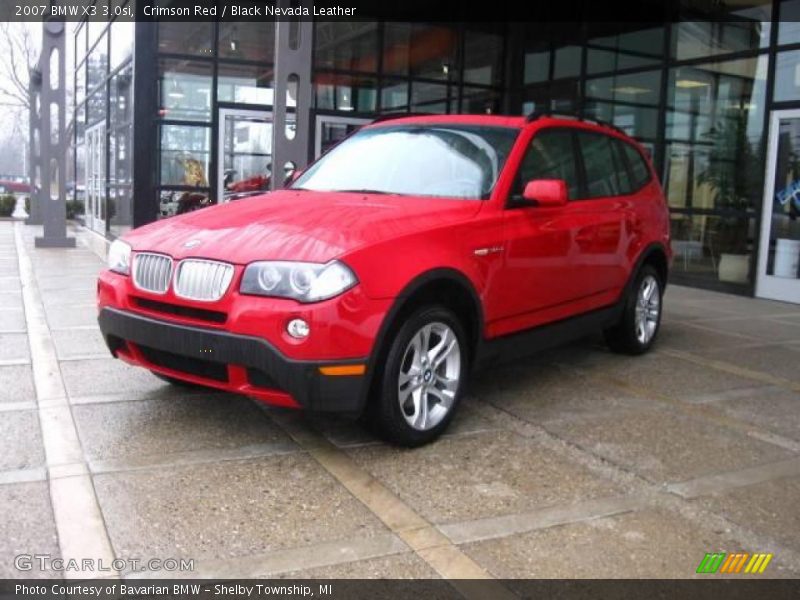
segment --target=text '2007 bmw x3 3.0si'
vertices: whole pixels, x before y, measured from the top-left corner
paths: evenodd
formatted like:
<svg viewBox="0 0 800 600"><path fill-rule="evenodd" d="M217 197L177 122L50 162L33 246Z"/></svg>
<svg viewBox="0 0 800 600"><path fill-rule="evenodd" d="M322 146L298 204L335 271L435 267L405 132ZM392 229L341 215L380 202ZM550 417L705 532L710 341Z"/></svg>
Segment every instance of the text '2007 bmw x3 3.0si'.
<svg viewBox="0 0 800 600"><path fill-rule="evenodd" d="M101 273L98 287L99 325L113 355L173 382L197 384L249 395L267 403L310 410L361 414L386 439L409 447L433 440L447 427L462 397L471 368L601 329L612 350L638 355L651 347L658 333L670 259L668 210L658 181L641 148L624 134L605 124L544 115L526 118L479 115L407 117L378 121L359 130L310 166L284 190L203 209L136 229L110 245L109 268Z"/></svg>

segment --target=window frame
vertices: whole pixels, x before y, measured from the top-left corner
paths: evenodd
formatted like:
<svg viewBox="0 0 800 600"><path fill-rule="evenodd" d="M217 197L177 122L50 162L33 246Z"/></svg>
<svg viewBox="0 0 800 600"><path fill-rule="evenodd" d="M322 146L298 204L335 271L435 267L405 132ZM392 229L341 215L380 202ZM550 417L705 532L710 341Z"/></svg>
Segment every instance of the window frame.
<svg viewBox="0 0 800 600"><path fill-rule="evenodd" d="M584 199L585 191L585 175L583 171L583 164L578 150L576 134L575 135L576 128L562 125L549 126L542 127L536 130L528 142L524 154L517 164L511 188L506 199L505 206L506 209L515 209L522 206L513 202L520 199L522 195L515 192L516 183L519 179L523 165L530 152L532 152L532 145L538 136L547 133L565 132L569 134L573 158L577 180L578 197L574 198L568 198L568 202L580 201Z"/></svg>
<svg viewBox="0 0 800 600"><path fill-rule="evenodd" d="M613 155L613 148L611 144L616 137L600 131L576 128L576 150L580 159L581 168L584 186L583 189L583 196L580 200L590 201L607 198L617 198L633 194L636 192L610 194L595 196L588 196L588 173L586 169L586 163L581 146L580 136L584 135L588 137L593 136L605 138L608 142L611 162L615 167L614 174L614 178L617 182L618 191L621 186L619 184L619 178L616 172L616 161ZM627 165L622 167L627 169Z"/></svg>
<svg viewBox="0 0 800 600"><path fill-rule="evenodd" d="M580 148L580 140L578 139L581 134L602 136L608 139L612 142L615 140L631 148L637 155L644 165L647 173L647 179L641 182L637 181L634 175L633 167L630 163L628 155L623 152L624 164L622 166L627 172L632 185L632 191L613 195L595 196L590 197L585 196L580 200L593 200L605 198L616 198L634 195L638 193L652 182L653 178L653 174L648 162L639 149L632 143L624 138L607 133L593 130L581 129L576 129L576 135L577 149L581 164L581 168L584 181L584 194L588 189L587 174L583 154ZM617 162L613 155L612 149L612 162ZM618 188L622 187L618 180Z"/></svg>
<svg viewBox="0 0 800 600"><path fill-rule="evenodd" d="M633 143L622 138L616 138L623 144L631 149L637 156L644 166L647 177L640 183L636 180L634 166L632 165L628 154L623 153L624 158L628 168L630 179L634 186L634 188L631 194L639 193L643 189L652 183L653 179L653 170L648 159L638 147Z"/></svg>
<svg viewBox="0 0 800 600"><path fill-rule="evenodd" d="M634 195L638 193L653 181L653 172L648 161L644 155L634 143L622 137L593 129L563 125L556 125L543 127L536 130L530 139L524 154L517 165L511 189L508 194L504 208L509 209L520 208L514 201L520 199L521 195L515 192L514 187L519 179L524 162L532 150L533 143L538 136L546 132L555 132L562 131L569 132L576 172L579 193L577 197L568 199L568 203L588 201L606 198L617 198ZM640 183L634 176L634 170L629 157L623 149L622 154L623 165L619 165L627 174L632 187L631 191L613 195L595 196L589 197L588 192L588 185L586 167L579 139L580 134L600 136L609 139L612 145L612 162L616 165L617 159L614 155L613 145L615 141L631 148L642 162L646 170L647 178ZM617 175L618 188L622 190L622 186Z"/></svg>

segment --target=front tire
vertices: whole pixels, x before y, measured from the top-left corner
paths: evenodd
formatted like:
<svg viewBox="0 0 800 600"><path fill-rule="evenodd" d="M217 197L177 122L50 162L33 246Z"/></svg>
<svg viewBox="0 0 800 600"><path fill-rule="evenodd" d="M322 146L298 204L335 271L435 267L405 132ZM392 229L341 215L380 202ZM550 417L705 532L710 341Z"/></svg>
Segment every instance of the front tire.
<svg viewBox="0 0 800 600"><path fill-rule="evenodd" d="M604 332L606 343L615 352L633 355L643 354L651 348L656 339L660 326L663 303L663 287L659 276L655 268L650 265L644 265L639 271L634 282L627 294L621 318L618 324Z"/></svg>
<svg viewBox="0 0 800 600"><path fill-rule="evenodd" d="M468 371L468 351L464 329L456 315L446 307L432 306L419 309L410 315L396 333L390 344L377 395L371 402L369 420L378 434L387 441L407 447L414 447L426 444L440 436L450 423L464 390Z"/></svg>

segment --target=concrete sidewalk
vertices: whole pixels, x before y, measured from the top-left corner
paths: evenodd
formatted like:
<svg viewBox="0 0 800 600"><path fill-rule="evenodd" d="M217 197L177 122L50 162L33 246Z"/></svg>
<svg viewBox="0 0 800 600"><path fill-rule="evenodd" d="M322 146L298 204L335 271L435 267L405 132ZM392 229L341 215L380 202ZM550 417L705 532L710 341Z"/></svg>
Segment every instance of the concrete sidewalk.
<svg viewBox="0 0 800 600"><path fill-rule="evenodd" d="M446 577L450 578L625 577L693 577L706 552L767 552L775 555L762 577L800 577L800 307L671 286L667 294L665 319L656 351L639 358L613 356L596 338L477 376L450 433L433 446L403 451L376 441L350 421L264 408L245 398L175 388L109 357L96 326L94 302L95 275L103 263L85 247L69 250L33 249L34 228L0 221L0 577L49 577L53 570L18 571L13 562L18 554L46 554L63 558L194 559L194 570L180 575L203 577ZM135 568L125 573L132 578L180 574Z"/></svg>

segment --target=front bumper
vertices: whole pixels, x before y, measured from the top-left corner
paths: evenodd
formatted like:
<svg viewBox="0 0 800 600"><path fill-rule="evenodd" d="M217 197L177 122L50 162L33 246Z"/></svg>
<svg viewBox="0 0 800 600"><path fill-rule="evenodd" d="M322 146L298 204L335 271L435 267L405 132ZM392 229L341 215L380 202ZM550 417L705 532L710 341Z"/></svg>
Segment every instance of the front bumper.
<svg viewBox="0 0 800 600"><path fill-rule="evenodd" d="M98 318L100 329L109 348L114 356L165 375L232 392L245 394L272 404L313 410L355 413L362 408L367 386L365 375L324 375L320 369L324 366L328 372L352 371L367 363L367 358L335 361L307 361L289 359L262 338L228 332L223 330L191 326L169 322L105 306L100 311ZM354 369L329 369L350 366Z"/></svg>

